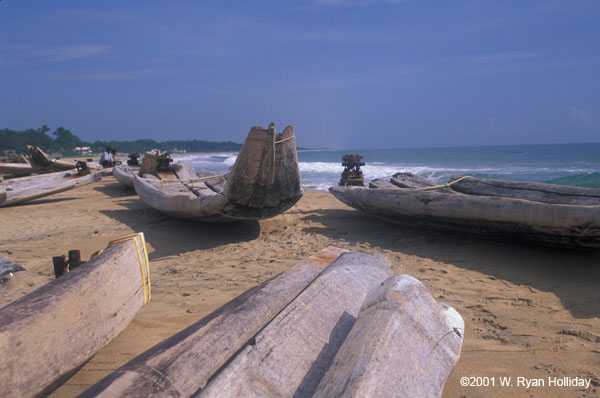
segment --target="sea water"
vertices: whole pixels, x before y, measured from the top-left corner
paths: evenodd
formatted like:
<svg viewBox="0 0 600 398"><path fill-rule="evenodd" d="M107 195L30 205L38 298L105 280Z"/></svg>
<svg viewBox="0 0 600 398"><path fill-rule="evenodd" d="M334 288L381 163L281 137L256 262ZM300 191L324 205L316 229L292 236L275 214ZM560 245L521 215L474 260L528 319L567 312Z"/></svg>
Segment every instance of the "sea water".
<svg viewBox="0 0 600 398"><path fill-rule="evenodd" d="M600 188L600 144L555 144L551 145L524 145L432 148L370 149L336 150L303 150L298 152L303 188L325 190L330 186L337 185L343 168L340 161L345 153L361 154L366 165L362 168L366 181L376 178L388 177L398 172L411 172L429 179L435 183L446 183L451 176L471 175L476 177L552 183ZM175 156L175 160L191 160L195 168L207 170L218 173L226 173L235 162L236 153L213 153L211 154L194 154Z"/></svg>

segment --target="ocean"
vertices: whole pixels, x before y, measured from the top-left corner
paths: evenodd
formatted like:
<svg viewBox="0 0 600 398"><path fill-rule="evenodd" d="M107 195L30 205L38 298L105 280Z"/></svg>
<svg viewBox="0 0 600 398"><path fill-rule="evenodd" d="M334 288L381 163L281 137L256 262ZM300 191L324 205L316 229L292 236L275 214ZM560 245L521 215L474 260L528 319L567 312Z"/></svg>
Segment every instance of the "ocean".
<svg viewBox="0 0 600 398"><path fill-rule="evenodd" d="M552 183L600 188L600 144L553 144L551 145L527 145L427 148L377 149L331 150L303 150L298 152L301 175L304 188L318 190L327 190L328 186L337 185L343 168L341 164L342 156L347 153L361 154L366 165L362 169L366 180L390 176L397 172L409 171L429 179L436 183L445 183L453 175L469 175L478 177ZM236 153L210 153L208 154L191 154L174 156L175 161L184 160L192 161L195 168L224 174L235 163Z"/></svg>

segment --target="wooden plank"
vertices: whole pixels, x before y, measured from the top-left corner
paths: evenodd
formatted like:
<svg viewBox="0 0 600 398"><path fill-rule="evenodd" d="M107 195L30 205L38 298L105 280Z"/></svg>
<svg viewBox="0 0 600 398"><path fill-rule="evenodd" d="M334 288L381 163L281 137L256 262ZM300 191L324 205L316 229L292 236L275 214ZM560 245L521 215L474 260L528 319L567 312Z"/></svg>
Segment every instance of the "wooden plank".
<svg viewBox="0 0 600 398"><path fill-rule="evenodd" d="M0 382L3 397L35 396L55 386L104 346L127 326L144 303L143 283L137 247L132 239L116 244L82 266L22 297L0 309ZM142 256L142 267L146 266L146 259Z"/></svg>
<svg viewBox="0 0 600 398"><path fill-rule="evenodd" d="M9 258L4 256L0 256L0 300L4 299L4 297L8 295L12 289L16 288L24 277L25 269L19 265L10 260Z"/></svg>
<svg viewBox="0 0 600 398"><path fill-rule="evenodd" d="M314 395L315 398L363 397L441 397L444 385L460 356L464 330L463 318L452 308L437 302L422 283L409 275L398 275L390 278L370 292L351 331L338 352L332 365L322 379Z"/></svg>
<svg viewBox="0 0 600 398"><path fill-rule="evenodd" d="M222 369L212 378L204 389L195 395L199 397L310 397L350 329L368 292L393 274L389 267L389 263L383 256L353 252L343 254L274 319Z"/></svg>
<svg viewBox="0 0 600 398"><path fill-rule="evenodd" d="M327 248L301 262L295 267L251 289L201 320L137 357L83 393L81 397L104 397L125 396L129 397L190 396L199 389L204 387L208 379L267 323L274 317L312 281L323 271L323 267L331 263L341 255L345 250L334 248Z"/></svg>
<svg viewBox="0 0 600 398"><path fill-rule="evenodd" d="M502 197L520 199L552 204L600 205L600 189L594 188L575 187L541 183L487 179L470 177L453 184L451 188L456 191L472 195L478 195ZM451 181L456 180L461 177L452 177Z"/></svg>

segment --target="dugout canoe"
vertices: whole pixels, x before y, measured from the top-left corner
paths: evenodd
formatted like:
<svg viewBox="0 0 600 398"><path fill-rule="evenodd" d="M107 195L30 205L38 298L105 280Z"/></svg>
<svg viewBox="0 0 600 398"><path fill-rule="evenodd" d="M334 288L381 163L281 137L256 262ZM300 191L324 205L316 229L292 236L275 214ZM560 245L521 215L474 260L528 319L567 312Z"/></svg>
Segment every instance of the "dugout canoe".
<svg viewBox="0 0 600 398"><path fill-rule="evenodd" d="M0 309L0 382L3 397L26 397L43 395L54 389L126 327L150 297L149 265L142 233L113 242L100 254L81 266Z"/></svg>
<svg viewBox="0 0 600 398"><path fill-rule="evenodd" d="M112 173L117 181L122 185L127 188L134 189L133 180L135 175L138 175L140 168L138 167L133 167L126 165L117 165L112 168Z"/></svg>
<svg viewBox="0 0 600 398"><path fill-rule="evenodd" d="M2 181L0 184L0 207L11 206L76 188L101 180L102 170L96 171L86 175L82 175L78 174L77 170L70 170L33 176L17 178Z"/></svg>
<svg viewBox="0 0 600 398"><path fill-rule="evenodd" d="M449 183L439 187L447 192L439 192L431 182L425 186L415 187L410 184L402 185L390 179L394 187L375 181L371 188L359 187L330 187L329 191L338 199L349 206L382 219L396 223L463 231L503 240L523 240L538 244L549 246L579 248L600 248L600 189L561 186L550 184L481 179L469 177L459 179L453 178Z"/></svg>
<svg viewBox="0 0 600 398"><path fill-rule="evenodd" d="M446 304L438 303L422 283L409 275L404 274L391 277L371 291L363 304L352 329L337 353L332 364L321 380L313 398L362 397L441 397L445 383L460 357L464 332L464 321L458 312Z"/></svg>
<svg viewBox="0 0 600 398"><path fill-rule="evenodd" d="M229 173L218 175L207 171L195 172L190 163L182 162L173 166L172 178L168 181L164 174L158 177L144 173L142 177L134 176L134 187L141 200L152 208L174 217L186 218L209 222L223 222L264 219L278 215L293 206L303 196L293 127L289 126L280 134L275 134L275 127L271 124L268 129L253 127L250 131L236 160Z"/></svg>
<svg viewBox="0 0 600 398"><path fill-rule="evenodd" d="M80 398L125 396L133 398L168 397L183 397L192 396L205 387L210 378L244 346L248 344L259 331L275 317L324 271L325 267L337 260L346 250L329 247L300 262L293 267L247 291L187 328L158 344L103 379L83 393Z"/></svg>

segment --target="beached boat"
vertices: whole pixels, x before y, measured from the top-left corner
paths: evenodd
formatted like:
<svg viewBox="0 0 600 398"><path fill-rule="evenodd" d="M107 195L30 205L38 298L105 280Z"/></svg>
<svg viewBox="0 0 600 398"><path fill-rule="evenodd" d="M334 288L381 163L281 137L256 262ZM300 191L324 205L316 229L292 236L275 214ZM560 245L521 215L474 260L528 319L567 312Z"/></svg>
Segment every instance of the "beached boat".
<svg viewBox="0 0 600 398"><path fill-rule="evenodd" d="M377 391L390 391L404 385L399 391L427 391L429 395L375 394L358 396L436 396L459 357L464 329L462 318L450 307L437 303L425 287L413 278L406 276L394 277L388 261L383 257L329 247L292 268L249 290L199 321L145 352L85 391L80 397L185 397L311 397L322 389L322 376L339 376L332 383L337 386L345 384L356 390L361 388L354 367L359 362L365 362L368 368L388 369L381 375L370 373L366 384L377 384ZM340 347L351 350L345 369L338 369ZM339 383L339 377L351 378L351 383ZM375 322L378 328L368 327L369 322ZM355 396L326 394L322 396Z"/></svg>
<svg viewBox="0 0 600 398"><path fill-rule="evenodd" d="M102 171L96 171L86 175L81 175L75 170L70 170L32 176L3 180L0 184L0 207L10 206L62 192L83 186L101 179Z"/></svg>
<svg viewBox="0 0 600 398"><path fill-rule="evenodd" d="M453 178L449 183L439 186L420 178L415 178L409 173L400 173L387 181L373 181L369 187L330 187L330 192L343 203L369 214L396 223L465 231L503 240L523 240L550 246L600 248L600 189L573 187L539 183L494 180L469 177Z"/></svg>
<svg viewBox="0 0 600 398"><path fill-rule="evenodd" d="M25 158L21 155L21 162L17 163L0 163L0 174L23 175L27 175L33 173L38 173L38 174L55 172L60 171L68 171L77 167L77 162L50 158L41 148L33 146L27 145L27 148L30 154L29 159ZM102 167L96 162L88 162L87 167L91 169L97 169Z"/></svg>
<svg viewBox="0 0 600 398"><path fill-rule="evenodd" d="M126 165L118 165L113 167L112 172L113 170L113 175L118 182L125 187L129 188L134 189L133 180L135 175L138 175L140 168L138 167L133 167Z"/></svg>
<svg viewBox="0 0 600 398"><path fill-rule="evenodd" d="M172 216L210 222L225 222L239 220L252 220L273 217L292 207L302 196L302 192L293 127L289 126L280 134L275 134L275 127L271 124L268 130L257 126L252 128L230 172L220 175L206 171L195 172L190 162L180 162L173 165L171 171L160 171L149 175L145 169L146 157L140 171L142 177L134 176L134 187L141 200L152 208Z"/></svg>
<svg viewBox="0 0 600 398"><path fill-rule="evenodd" d="M24 397L39 396L55 388L126 327L150 297L149 265L143 235L137 234L113 242L102 253L68 273L0 309L0 383L3 397Z"/></svg>

